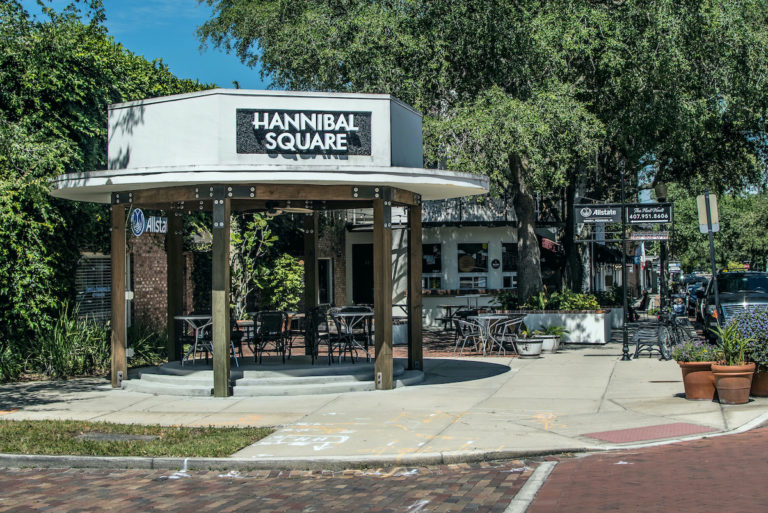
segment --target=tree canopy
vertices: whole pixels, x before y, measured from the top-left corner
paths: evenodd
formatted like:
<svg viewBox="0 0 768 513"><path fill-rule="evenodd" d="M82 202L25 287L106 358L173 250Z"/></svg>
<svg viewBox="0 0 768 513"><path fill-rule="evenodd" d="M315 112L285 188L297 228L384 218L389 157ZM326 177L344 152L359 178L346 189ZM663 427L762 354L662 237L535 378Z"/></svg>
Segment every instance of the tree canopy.
<svg viewBox="0 0 768 513"><path fill-rule="evenodd" d="M49 327L60 304L73 296L75 269L81 249L101 249L107 244L109 227L105 207L55 200L48 195L48 180L57 174L106 168L107 106L111 103L196 90L208 87L195 81L176 79L160 61L150 62L129 52L106 33L100 1L89 2L85 15L72 5L60 13L45 8L43 20L33 19L16 0L0 3L0 176L0 325L0 381L19 371L20 345L31 344Z"/></svg>
<svg viewBox="0 0 768 513"><path fill-rule="evenodd" d="M532 192L570 185L608 201L618 199L620 165L643 181L677 183L691 190L736 188L765 181L765 124L768 101L768 4L759 0L736 3L726 0L697 1L659 0L594 1L492 0L479 1L377 0L202 0L214 8L214 16L198 29L202 41L236 53L246 64L260 64L277 86L299 89L391 93L425 113L426 163L486 174L501 188L514 190L518 214L532 206ZM519 218L522 250L531 252L528 263L537 264L537 255L528 220ZM535 293L537 280L520 288Z"/></svg>

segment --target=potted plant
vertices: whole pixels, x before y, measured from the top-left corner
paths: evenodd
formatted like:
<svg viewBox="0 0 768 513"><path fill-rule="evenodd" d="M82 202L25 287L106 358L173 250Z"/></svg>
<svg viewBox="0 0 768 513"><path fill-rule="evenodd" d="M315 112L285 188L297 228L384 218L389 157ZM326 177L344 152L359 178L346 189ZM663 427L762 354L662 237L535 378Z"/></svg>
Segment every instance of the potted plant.
<svg viewBox="0 0 768 513"><path fill-rule="evenodd" d="M518 353L521 358L539 358L542 351L543 339L534 336L533 332L528 329L524 324L520 331L520 336L515 343Z"/></svg>
<svg viewBox="0 0 768 513"><path fill-rule="evenodd" d="M750 389L755 368L755 363L746 361L746 351L752 339L742 334L737 323L731 321L724 327L714 329L718 339L718 348L722 361L712 364L712 370L715 380L715 384L720 402L726 404L743 404L748 402Z"/></svg>
<svg viewBox="0 0 768 513"><path fill-rule="evenodd" d="M712 346L699 340L689 340L684 343L673 347L672 356L681 368L686 400L713 400L716 392L714 377L712 372L711 365L716 358L716 353Z"/></svg>
<svg viewBox="0 0 768 513"><path fill-rule="evenodd" d="M532 333L538 338L541 338L543 342L542 347L542 352L547 353L556 353L559 348L561 340L563 335L570 332L562 326L547 326L536 330Z"/></svg>
<svg viewBox="0 0 768 513"><path fill-rule="evenodd" d="M751 396L768 397L768 309L760 309L750 312L746 312L735 316L733 321L739 328L740 333L750 340L746 353L746 359L756 364L755 372L752 383L751 392Z"/></svg>

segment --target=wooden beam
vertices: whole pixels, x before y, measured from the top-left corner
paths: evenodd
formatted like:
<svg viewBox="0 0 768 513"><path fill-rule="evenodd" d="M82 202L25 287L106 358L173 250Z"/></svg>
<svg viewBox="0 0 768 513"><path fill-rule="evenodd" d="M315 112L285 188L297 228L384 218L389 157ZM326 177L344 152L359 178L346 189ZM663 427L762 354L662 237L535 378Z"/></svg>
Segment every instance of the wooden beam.
<svg viewBox="0 0 768 513"><path fill-rule="evenodd" d="M411 205L409 209L408 254L408 295L407 299L408 319L408 370L423 370L422 312L422 231L421 218L422 212L421 205Z"/></svg>
<svg viewBox="0 0 768 513"><path fill-rule="evenodd" d="M214 397L225 397L230 395L230 274L229 256L230 236L230 200L220 196L214 200L213 210L212 277L212 327L213 345Z"/></svg>
<svg viewBox="0 0 768 513"><path fill-rule="evenodd" d="M111 385L116 388L120 386L122 379L127 379L126 344L127 340L126 317L126 225L125 207L121 205L112 205L111 210L111 357Z"/></svg>
<svg viewBox="0 0 768 513"><path fill-rule="evenodd" d="M183 314L183 296L184 270L183 247L183 213L179 210L171 209L167 212L168 218L166 241L167 285L167 334L168 338L166 347L168 362L181 359L180 349L176 344L176 322L173 317Z"/></svg>
<svg viewBox="0 0 768 513"><path fill-rule="evenodd" d="M155 205L184 202L184 208L193 210L199 207L199 201L212 201L212 189L217 190L224 188L225 197L232 200L287 200L300 202L309 201L368 201L375 198L376 194L380 194L386 187L380 187L357 185L274 184L206 184L201 185L166 187L119 192L119 203L130 203L136 206ZM402 199L407 200L410 191L402 191ZM303 204L295 204L296 207L303 207Z"/></svg>
<svg viewBox="0 0 768 513"><path fill-rule="evenodd" d="M392 188L392 195L393 203L409 206L417 204L417 194L403 189L396 188Z"/></svg>
<svg viewBox="0 0 768 513"><path fill-rule="evenodd" d="M374 377L377 390L389 390L393 388L392 318L392 244L391 221L391 209L389 200L375 199L373 203L374 217L373 238L374 308L375 346L375 372Z"/></svg>

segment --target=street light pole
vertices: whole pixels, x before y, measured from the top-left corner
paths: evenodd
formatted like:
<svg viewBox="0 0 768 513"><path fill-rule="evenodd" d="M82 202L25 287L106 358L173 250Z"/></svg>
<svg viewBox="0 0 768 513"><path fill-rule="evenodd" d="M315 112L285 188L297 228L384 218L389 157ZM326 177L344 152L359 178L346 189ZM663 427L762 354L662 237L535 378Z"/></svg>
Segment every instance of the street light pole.
<svg viewBox="0 0 768 513"><path fill-rule="evenodd" d="M630 361L628 342L628 311L627 288L626 257L626 234L625 175L624 162L622 159L619 164L621 173L621 209L622 231L621 243L622 263L622 279L623 301L622 345L622 356L621 361Z"/></svg>

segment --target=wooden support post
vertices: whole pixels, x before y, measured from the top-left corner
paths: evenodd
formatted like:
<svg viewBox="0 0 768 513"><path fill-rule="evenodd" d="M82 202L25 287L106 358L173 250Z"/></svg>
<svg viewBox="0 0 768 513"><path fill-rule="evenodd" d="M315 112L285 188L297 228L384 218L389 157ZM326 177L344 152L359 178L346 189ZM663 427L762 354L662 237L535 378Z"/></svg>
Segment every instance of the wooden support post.
<svg viewBox="0 0 768 513"><path fill-rule="evenodd" d="M212 274L212 320L214 388L214 397L225 397L230 395L230 273L229 258L230 236L230 199L225 198L223 187L218 187L214 194L213 215Z"/></svg>
<svg viewBox="0 0 768 513"><path fill-rule="evenodd" d="M180 352L182 348L176 346L176 322L173 317L183 314L183 288L184 276L183 243L183 222L182 211L173 208L168 210L168 221L166 238L167 286L167 356L169 361L179 360L181 356Z"/></svg>
<svg viewBox="0 0 768 513"><path fill-rule="evenodd" d="M114 388L121 386L121 380L127 378L126 344L127 340L126 316L126 217L124 205L117 204L111 206L111 357L111 383Z"/></svg>
<svg viewBox="0 0 768 513"><path fill-rule="evenodd" d="M391 221L391 201L386 194L384 199L373 199L374 223L373 233L374 313L375 343L375 376L376 390L389 390L393 388L392 318L392 244Z"/></svg>
<svg viewBox="0 0 768 513"><path fill-rule="evenodd" d="M422 210L420 205L409 206L408 256L408 295L407 299L408 319L408 370L423 370L422 318L422 229L421 220Z"/></svg>
<svg viewBox="0 0 768 513"><path fill-rule="evenodd" d="M319 286L317 268L317 250L318 224L319 216L317 211L310 215L305 215L304 220L304 283L305 287L304 300L305 308L308 313L310 309L318 306L318 290ZM312 342L305 336L305 354L310 356L311 352L310 344Z"/></svg>

